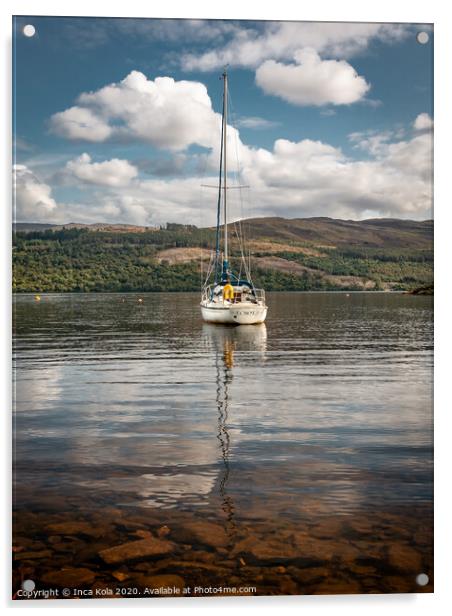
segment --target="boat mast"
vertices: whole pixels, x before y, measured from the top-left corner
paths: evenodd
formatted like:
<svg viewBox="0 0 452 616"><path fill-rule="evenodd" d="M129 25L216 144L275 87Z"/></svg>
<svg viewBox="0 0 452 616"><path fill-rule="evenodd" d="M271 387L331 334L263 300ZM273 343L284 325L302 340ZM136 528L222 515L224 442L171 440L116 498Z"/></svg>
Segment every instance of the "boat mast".
<svg viewBox="0 0 452 616"><path fill-rule="evenodd" d="M222 180L223 156L223 144L224 136L223 132L224 128L223 118L224 112L224 100L223 102L222 117L221 134L220 153L219 176L218 190L217 213L216 221L215 264L215 269L214 280L215 286L218 282L218 276L222 269L220 261L220 230L221 208Z"/></svg>
<svg viewBox="0 0 452 616"><path fill-rule="evenodd" d="M227 141L227 102L228 92L227 71L226 66L223 73L224 87L223 114L223 177L224 199L224 248L223 271L223 281L226 281L229 267L228 262L228 240L227 217L227 149L226 145Z"/></svg>

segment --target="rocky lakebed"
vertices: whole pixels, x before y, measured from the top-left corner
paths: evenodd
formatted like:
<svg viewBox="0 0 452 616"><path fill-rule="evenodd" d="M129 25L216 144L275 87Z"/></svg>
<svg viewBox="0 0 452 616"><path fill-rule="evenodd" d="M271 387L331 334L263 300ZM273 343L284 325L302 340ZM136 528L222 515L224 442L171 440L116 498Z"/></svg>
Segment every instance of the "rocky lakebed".
<svg viewBox="0 0 452 616"><path fill-rule="evenodd" d="M314 516L304 520L219 519L176 510L146 509L131 512L126 508L106 507L88 514L73 512L16 511L13 518L13 598L23 600L38 598L87 598L237 595L282 595L433 592L432 518L430 510L422 508L389 513L364 512L356 515ZM33 587L33 593L23 591Z"/></svg>

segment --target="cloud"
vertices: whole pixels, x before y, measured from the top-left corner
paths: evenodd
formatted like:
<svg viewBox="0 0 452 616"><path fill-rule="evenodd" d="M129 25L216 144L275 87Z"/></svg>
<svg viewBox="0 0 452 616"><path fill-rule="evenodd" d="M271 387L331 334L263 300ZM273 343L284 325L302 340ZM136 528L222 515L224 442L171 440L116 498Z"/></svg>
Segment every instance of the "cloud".
<svg viewBox="0 0 452 616"><path fill-rule="evenodd" d="M294 56L296 63L287 65L271 60L265 62L256 70L256 83L265 93L277 96L293 104L302 106L311 105L319 106L329 104L339 105L352 103L362 99L370 87L364 78L358 75L352 66L343 60L322 60L314 49L306 48L297 51Z"/></svg>
<svg viewBox="0 0 452 616"><path fill-rule="evenodd" d="M348 138L351 143L353 148L366 152L376 157L387 150L387 145L397 139L402 139L405 134L403 127L400 127L392 131L388 130L382 131L378 131L374 129L353 132L348 135Z"/></svg>
<svg viewBox="0 0 452 616"><path fill-rule="evenodd" d="M426 113L420 113L416 118L413 126L416 131L432 130L433 126L433 121L431 117Z"/></svg>
<svg viewBox="0 0 452 616"><path fill-rule="evenodd" d="M330 117L336 115L336 111L335 110L331 108L327 108L320 111L320 115L327 117Z"/></svg>
<svg viewBox="0 0 452 616"><path fill-rule="evenodd" d="M138 170L126 160L117 159L113 159L101 162L92 162L91 157L86 153L84 153L74 160L69 161L66 165L66 171L84 182L101 186L107 186L114 187L127 186L138 174Z"/></svg>
<svg viewBox="0 0 452 616"><path fill-rule="evenodd" d="M13 172L14 216L14 220L20 220L34 222L52 220L57 213L57 204L52 195L52 188L39 180L27 166L23 165L13 165Z"/></svg>
<svg viewBox="0 0 452 616"><path fill-rule="evenodd" d="M252 27L244 26L234 32L232 38L224 45L198 55L192 53L182 56L182 65L185 70L213 71L226 65L256 68L267 60L290 60L298 49L307 47L312 48L322 55L335 58L349 58L365 50L374 39L390 44L406 39L410 32L410 26L403 24L340 23L270 22L263 25L257 25Z"/></svg>
<svg viewBox="0 0 452 616"><path fill-rule="evenodd" d="M239 118L237 122L237 126L241 128L246 128L256 130L271 128L278 126L279 122L272 121L264 118L253 116L248 117L243 117Z"/></svg>
<svg viewBox="0 0 452 616"><path fill-rule="evenodd" d="M432 145L432 138L430 134L424 134L415 137L408 141L404 141L388 144L386 148L384 163L386 167L394 172L402 173L406 179L410 178L419 185L422 181L425 185L422 191L431 191L432 175L433 166L432 161L433 150ZM398 190L404 190L401 186Z"/></svg>
<svg viewBox="0 0 452 616"><path fill-rule="evenodd" d="M174 44L181 44L189 42L199 43L201 41L222 41L225 36L232 35L241 30L237 22L226 20L180 19L123 19L119 18L109 20L109 25L112 30L128 36L132 36L136 39L141 37L144 45L151 37L153 41L170 42Z"/></svg>
<svg viewBox="0 0 452 616"><path fill-rule="evenodd" d="M187 166L193 160L193 156L189 157L183 153L177 153L170 157L161 157L149 159L138 159L134 164L142 171L151 175L161 177L178 176L186 174Z"/></svg>
<svg viewBox="0 0 452 616"><path fill-rule="evenodd" d="M289 217L330 216L335 218L358 219L369 217L391 217L423 219L432 217L432 132L424 132L409 139L394 140L389 133L367 135L355 133L355 144L368 140L365 161L346 156L342 150L327 143L306 139L296 142L285 139L276 140L272 149L252 148L240 142L241 180L251 187L251 192L230 191L229 202L231 218L258 216L280 216ZM18 220L68 222L120 222L147 225L161 224L169 221L190 223L202 226L214 224L216 205L216 193L210 189L200 189L200 176L141 179L138 175L129 184L89 187L83 179L83 203L60 203L53 197L49 186L38 181L28 169L23 168L17 191ZM203 179L206 184L217 184L217 175L213 173ZM212 165L218 153L209 155ZM85 158L85 164L89 167L94 164ZM245 212L241 209L243 197Z"/></svg>
<svg viewBox="0 0 452 616"><path fill-rule="evenodd" d="M253 200L261 204L259 215L273 215L279 210L286 216L330 216L344 218L363 218L367 216L392 216L404 218L431 218L432 188L431 165L432 144L431 135L425 134L406 141L382 144L374 157L367 160L357 160L346 157L341 150L327 144L306 140L296 143L284 140L276 140L273 152L257 155L253 165L248 168L244 177L257 193Z"/></svg>
<svg viewBox="0 0 452 616"><path fill-rule="evenodd" d="M13 147L15 151L17 151L30 152L34 150L34 146L26 140L19 136L15 135L13 138Z"/></svg>
<svg viewBox="0 0 452 616"><path fill-rule="evenodd" d="M101 117L88 108L84 107L74 106L64 111L56 113L50 118L50 127L51 131L60 136L73 140L82 140L92 142L97 142L104 141L112 135L113 131L107 122Z"/></svg>
<svg viewBox="0 0 452 616"><path fill-rule="evenodd" d="M156 225L168 222L186 222L202 226L208 222L210 212L200 210L200 184L198 176L189 178L159 179L142 180L126 190L113 191L101 198L100 205L104 210L109 212L109 220L114 221L119 220L123 222L127 221L143 225Z"/></svg>
<svg viewBox="0 0 452 616"><path fill-rule="evenodd" d="M215 217L215 192L200 188L201 183L216 185L219 158L220 116L214 111L205 86L199 82L179 81L164 76L149 81L141 72L133 71L124 79L94 91L81 94L72 108L55 115L65 136L79 139L84 127L78 127L73 109L83 110L87 118L96 120L92 125L102 127L98 139L127 139L147 142L168 152L150 161L144 160L133 162L117 159L93 162L89 153L61 165L64 174L71 177L72 189L80 187L79 196L72 204L60 202L51 192L49 178L46 183L33 181L31 191L20 184L21 202L24 192L40 192L41 198L28 197L28 206L23 208L25 219L39 221L36 212L41 212L43 220L94 222L125 222L149 225L167 222L182 222L204 225L213 224ZM342 150L324 142L306 139L295 142L285 139L276 140L272 149L252 147L242 142L238 129L228 127L228 157L231 176L237 160L242 164L240 182L251 187L254 206L246 208L245 215L300 217L317 215L359 219L368 216L390 216L419 219L431 217L432 133L425 130L416 130L412 138L406 138L406 127L397 127L392 131L362 131L348 135L356 156L346 156ZM321 60L316 50L303 50L296 54L296 64L270 63L274 71L259 73L265 85L299 104L332 105L346 104L363 96L369 86L345 60ZM242 217L239 191L230 191L229 200L231 216ZM242 118L242 124L257 127L266 121L261 118ZM427 125L422 113L415 122L418 127ZM69 126L64 126L68 111L73 115ZM145 180L138 170L153 174Z"/></svg>
<svg viewBox="0 0 452 616"><path fill-rule="evenodd" d="M93 92L83 93L78 97L77 106L53 115L50 121L52 130L61 136L71 139L102 142L112 137L145 141L151 143L157 147L175 151L184 149L193 143L210 148L213 139L219 136L221 117L213 111L210 98L204 85L194 81L176 81L169 77L157 77L154 81L148 80L144 74L138 71L133 71L119 83L113 83Z"/></svg>

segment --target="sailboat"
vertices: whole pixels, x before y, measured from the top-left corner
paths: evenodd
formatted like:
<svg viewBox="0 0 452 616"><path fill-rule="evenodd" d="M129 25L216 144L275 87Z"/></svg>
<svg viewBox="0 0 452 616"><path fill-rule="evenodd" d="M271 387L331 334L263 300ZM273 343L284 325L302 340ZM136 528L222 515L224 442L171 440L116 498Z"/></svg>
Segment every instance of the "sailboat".
<svg viewBox="0 0 452 616"><path fill-rule="evenodd" d="M200 304L202 316L205 322L242 325L259 324L265 321L268 309L266 303L264 290L256 288L252 281L249 267L242 249L241 252L241 266L238 274L233 271L229 263L228 224L227 195L228 188L227 181L227 131L228 109L228 76L226 68L222 74L223 84L223 101L220 156L215 250L212 254L208 271L203 284ZM223 237L221 241L221 208L223 212ZM242 278L242 270L245 274Z"/></svg>

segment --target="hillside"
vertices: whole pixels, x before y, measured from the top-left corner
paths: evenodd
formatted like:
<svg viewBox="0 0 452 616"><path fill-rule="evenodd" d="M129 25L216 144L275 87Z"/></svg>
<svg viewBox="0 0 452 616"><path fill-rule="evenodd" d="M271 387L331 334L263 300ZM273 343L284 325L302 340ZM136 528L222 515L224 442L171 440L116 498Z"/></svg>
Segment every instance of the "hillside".
<svg viewBox="0 0 452 616"><path fill-rule="evenodd" d="M239 223L248 239L254 283L269 290L411 290L433 284L433 222L389 219L373 219L361 221L346 221L327 218L287 219L273 217L249 220ZM13 287L16 292L199 290L202 266L205 270L215 235L214 229L170 223L164 229L131 225L98 223L91 226L73 223L64 226L17 223L15 227L13 255ZM232 224L231 259L233 266L239 252Z"/></svg>
<svg viewBox="0 0 452 616"><path fill-rule="evenodd" d="M267 237L277 241L309 242L334 246L354 246L380 248L428 248L432 247L433 229L433 220L417 221L393 219L372 219L360 221L340 220L323 217L303 219L259 218L252 220L249 226L252 238L262 238Z"/></svg>

